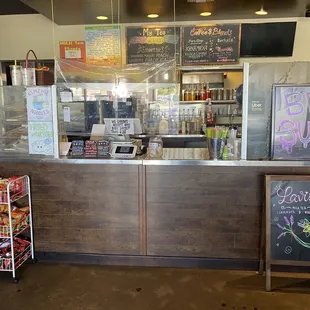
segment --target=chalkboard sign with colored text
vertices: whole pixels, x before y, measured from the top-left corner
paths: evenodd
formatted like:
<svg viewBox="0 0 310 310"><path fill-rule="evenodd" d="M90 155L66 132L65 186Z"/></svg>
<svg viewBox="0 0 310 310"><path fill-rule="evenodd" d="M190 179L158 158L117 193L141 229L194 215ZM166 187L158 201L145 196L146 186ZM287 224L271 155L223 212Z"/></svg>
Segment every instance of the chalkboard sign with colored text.
<svg viewBox="0 0 310 310"><path fill-rule="evenodd" d="M240 24L225 24L223 25L193 26L187 26L183 27L183 65L207 64L210 63L235 63L239 61L240 41Z"/></svg>
<svg viewBox="0 0 310 310"><path fill-rule="evenodd" d="M180 27L129 27L126 29L127 45L127 64L152 63L159 63L177 58L176 59L177 64L180 64Z"/></svg>
<svg viewBox="0 0 310 310"><path fill-rule="evenodd" d="M273 92L272 109L273 113L272 134L272 159L281 160L310 160L310 116L309 112L310 102L310 85L300 85L282 84L282 85L273 85Z"/></svg>
<svg viewBox="0 0 310 310"><path fill-rule="evenodd" d="M266 176L266 258L267 290L270 290L270 271L271 265L281 265L310 266L310 176L296 175L282 175L280 176Z"/></svg>

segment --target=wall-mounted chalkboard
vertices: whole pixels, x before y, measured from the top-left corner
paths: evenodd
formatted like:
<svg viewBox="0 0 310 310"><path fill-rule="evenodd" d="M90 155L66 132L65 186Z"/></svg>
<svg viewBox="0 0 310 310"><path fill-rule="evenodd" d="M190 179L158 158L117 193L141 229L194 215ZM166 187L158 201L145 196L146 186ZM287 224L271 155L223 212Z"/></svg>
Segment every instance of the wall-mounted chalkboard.
<svg viewBox="0 0 310 310"><path fill-rule="evenodd" d="M310 118L309 110L310 100L310 85L302 85L282 84L282 85L273 85L272 115L273 113L272 126L272 140L271 151L272 159L293 160L310 160L310 137L308 133L309 132Z"/></svg>
<svg viewBox="0 0 310 310"><path fill-rule="evenodd" d="M127 64L152 63L159 63L176 58L177 64L180 64L180 27L126 27L127 51Z"/></svg>
<svg viewBox="0 0 310 310"><path fill-rule="evenodd" d="M225 24L223 25L199 26L187 26L183 27L183 65L218 63L235 63L239 61L240 39L240 24Z"/></svg>
<svg viewBox="0 0 310 310"><path fill-rule="evenodd" d="M288 176L266 176L266 276L266 287L269 292L270 288L270 269L271 265L283 265L310 266L310 176L302 176L298 175Z"/></svg>

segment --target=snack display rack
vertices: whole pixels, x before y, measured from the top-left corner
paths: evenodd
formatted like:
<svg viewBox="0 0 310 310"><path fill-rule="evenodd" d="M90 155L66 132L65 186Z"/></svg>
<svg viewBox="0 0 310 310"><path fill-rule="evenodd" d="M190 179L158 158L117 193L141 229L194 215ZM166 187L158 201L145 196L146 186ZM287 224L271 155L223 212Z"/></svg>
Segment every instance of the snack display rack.
<svg viewBox="0 0 310 310"><path fill-rule="evenodd" d="M19 282L16 276L16 270L31 257L35 262L34 253L34 244L33 235L32 214L31 197L30 188L30 181L29 176L26 175L21 177L14 177L7 179L5 184L7 184L6 189L2 190L0 188L0 204L7 210L8 218L6 222L0 224L0 271L12 272L12 275L15 282ZM25 197L28 197L28 206L24 208L17 208L12 204ZM20 237L21 233L29 229L30 239L29 241Z"/></svg>

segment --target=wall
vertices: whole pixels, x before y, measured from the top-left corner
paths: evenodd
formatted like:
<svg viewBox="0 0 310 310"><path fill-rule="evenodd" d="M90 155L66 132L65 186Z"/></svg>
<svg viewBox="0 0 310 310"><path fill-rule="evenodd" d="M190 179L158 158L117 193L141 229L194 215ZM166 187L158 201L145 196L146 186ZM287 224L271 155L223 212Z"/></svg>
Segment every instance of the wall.
<svg viewBox="0 0 310 310"><path fill-rule="evenodd" d="M27 51L30 49L34 50L40 59L52 59L54 54L53 49L53 23L49 20L41 15L36 14L34 15L16 15L0 16L0 40L1 44L0 51L0 60L4 60L25 59Z"/></svg>
<svg viewBox="0 0 310 310"><path fill-rule="evenodd" d="M41 15L12 15L8 16L0 16L0 39L1 43L0 54L0 60L24 59L27 50L31 48L35 50L39 58L44 59L50 59L54 58L53 40L53 29L51 21ZM293 57L267 58L242 58L240 62L279 62L302 61L310 61L310 40L308 40L310 33L310 19L306 18L283 18L279 19L266 19L238 20L220 21L222 23L246 23L263 22L298 21L295 40L295 45ZM59 51L58 42L62 40L84 40L84 25L68 26L61 26L55 25L54 31L56 40L55 49L58 57ZM190 21L182 24L196 24L200 22ZM214 21L208 20L208 23L218 23L219 21ZM167 23L171 25L174 23Z"/></svg>
<svg viewBox="0 0 310 310"><path fill-rule="evenodd" d="M228 72L227 75L226 79L224 79L224 87L228 89L232 88L236 88L237 87L241 84L243 83L243 76L242 72Z"/></svg>

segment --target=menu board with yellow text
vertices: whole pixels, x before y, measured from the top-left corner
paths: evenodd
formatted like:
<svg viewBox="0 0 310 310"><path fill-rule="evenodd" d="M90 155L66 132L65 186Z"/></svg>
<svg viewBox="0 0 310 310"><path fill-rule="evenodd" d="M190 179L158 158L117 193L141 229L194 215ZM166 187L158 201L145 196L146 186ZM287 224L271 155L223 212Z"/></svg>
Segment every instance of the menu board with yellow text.
<svg viewBox="0 0 310 310"><path fill-rule="evenodd" d="M148 63L160 63L169 60L176 59L177 64L180 64L180 27L153 27L129 27L126 29L127 49L127 64Z"/></svg>

